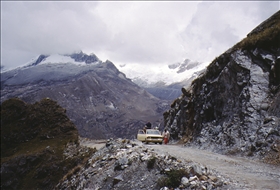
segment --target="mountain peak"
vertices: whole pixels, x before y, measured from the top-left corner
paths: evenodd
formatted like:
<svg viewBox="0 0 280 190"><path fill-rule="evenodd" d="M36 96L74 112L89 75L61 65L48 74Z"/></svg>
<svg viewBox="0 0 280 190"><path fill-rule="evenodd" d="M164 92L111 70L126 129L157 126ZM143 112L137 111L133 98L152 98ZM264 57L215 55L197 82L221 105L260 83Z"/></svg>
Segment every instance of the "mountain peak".
<svg viewBox="0 0 280 190"><path fill-rule="evenodd" d="M24 67L35 66L44 63L78 63L78 64L82 63L89 64L93 63L100 62L99 58L93 53L92 53L89 55L86 54L81 51L77 52L75 52L71 54L50 54L52 55L41 54L35 58L31 59Z"/></svg>
<svg viewBox="0 0 280 190"><path fill-rule="evenodd" d="M98 57L93 53L92 53L89 55L86 54L81 51L80 52L71 54L72 55L67 55L65 56L69 56L77 62L85 62L87 64L93 63L99 61L100 61Z"/></svg>

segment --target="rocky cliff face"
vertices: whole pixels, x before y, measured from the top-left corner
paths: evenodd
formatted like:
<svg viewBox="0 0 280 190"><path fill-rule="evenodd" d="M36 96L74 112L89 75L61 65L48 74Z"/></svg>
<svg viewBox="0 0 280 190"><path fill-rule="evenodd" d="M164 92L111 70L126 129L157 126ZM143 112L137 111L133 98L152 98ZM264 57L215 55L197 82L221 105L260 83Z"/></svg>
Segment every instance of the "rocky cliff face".
<svg viewBox="0 0 280 190"><path fill-rule="evenodd" d="M28 104L18 99L10 99L1 103L1 189L53 189L59 180L70 171L85 161L94 151L93 149L85 148L79 146L78 132L74 124L68 118L65 114L65 109L59 106L56 102L49 99L44 99L34 104Z"/></svg>
<svg viewBox="0 0 280 190"><path fill-rule="evenodd" d="M206 148L227 153L241 153L247 155L268 155L268 151L279 159L280 135L280 109L279 105L280 95L279 87L280 81L280 12L278 12L255 29L247 37L213 61L199 78L193 81L191 87L187 89L183 88L181 96L173 102L170 110L164 113L165 123L166 127L171 131L171 135L173 139L183 139L202 148Z"/></svg>
<svg viewBox="0 0 280 190"><path fill-rule="evenodd" d="M46 62L52 57L43 58L44 62L35 65L9 71L1 74L1 102L13 97L17 97L29 103L33 103L47 97L56 101L67 110L66 114L76 125L81 136L98 139L114 137L134 138L139 128L142 128L147 121L151 122L155 125L159 125L162 114L167 108L168 104L156 98L129 80L123 73L119 72L112 62L108 61L104 62L98 61L91 63L90 60L98 60L94 55L88 56L80 54L71 55L76 60L75 63L50 63ZM80 64L81 60L86 64Z"/></svg>

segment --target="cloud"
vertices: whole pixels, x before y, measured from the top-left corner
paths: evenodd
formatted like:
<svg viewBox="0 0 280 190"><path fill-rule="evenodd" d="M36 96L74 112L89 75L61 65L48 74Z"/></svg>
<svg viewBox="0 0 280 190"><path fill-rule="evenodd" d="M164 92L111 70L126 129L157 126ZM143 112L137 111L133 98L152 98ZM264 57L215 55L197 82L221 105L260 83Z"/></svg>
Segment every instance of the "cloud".
<svg viewBox="0 0 280 190"><path fill-rule="evenodd" d="M278 10L277 7L272 7L278 4L274 2L233 2L204 2L199 4L196 12L182 34L183 45L186 52L186 57L200 61L212 61L217 56L218 56L242 39L246 37L246 35L262 21L266 19ZM263 10L271 10L261 16L259 13L263 13Z"/></svg>
<svg viewBox="0 0 280 190"><path fill-rule="evenodd" d="M188 7L181 6L183 2L176 3L176 4L169 2L140 2L136 4L132 2L126 3L114 2L116 3L109 2L103 3L97 8L98 14L106 25L112 32L110 39L112 43L104 50L112 53L112 59L120 61L124 60L127 62L150 62L158 63L164 60L173 61L182 56L183 52L180 46L180 39L178 35L179 26L187 24L188 19L191 15L192 11L192 7L195 7L197 3L189 4Z"/></svg>
<svg viewBox="0 0 280 190"><path fill-rule="evenodd" d="M210 61L243 38L258 24L280 9L278 2L200 2L196 1L190 2L183 1L173 2L164 1L160 2L106 2L89 1L83 2L68 1L26 2L14 2L2 1L1 6L1 64L8 68L23 64L39 54L66 53L81 50L87 53L94 53L104 61L108 59L117 64L124 64L134 63L149 64L174 63L187 58L199 61Z"/></svg>

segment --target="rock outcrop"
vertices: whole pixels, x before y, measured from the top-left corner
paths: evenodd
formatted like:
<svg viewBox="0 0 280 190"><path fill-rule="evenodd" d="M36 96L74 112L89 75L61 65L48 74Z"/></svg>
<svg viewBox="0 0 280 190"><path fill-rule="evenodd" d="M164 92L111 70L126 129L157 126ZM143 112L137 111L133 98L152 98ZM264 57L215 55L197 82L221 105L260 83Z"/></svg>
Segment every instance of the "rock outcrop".
<svg viewBox="0 0 280 190"><path fill-rule="evenodd" d="M93 63L99 61L100 61L98 57L94 54L93 53L89 55L85 54L82 51L78 53L74 53L70 55L68 55L76 61L79 62L85 62L87 64Z"/></svg>
<svg viewBox="0 0 280 190"><path fill-rule="evenodd" d="M10 99L1 103L1 189L53 189L60 179L70 171L83 163L95 150L79 146L78 132L75 126L65 114L65 109L59 106L55 101L48 99L44 99L34 104L28 104L18 99Z"/></svg>
<svg viewBox="0 0 280 190"><path fill-rule="evenodd" d="M187 89L183 88L181 96L172 103L170 110L164 113L165 125L170 130L172 139L182 139L190 144L224 153L235 154L241 154L250 156L255 155L262 157L269 155L273 155L271 161L280 163L280 152L271 147L280 147L280 119L279 115L280 111L279 103L280 95L280 21L280 10L270 18L259 26L243 40L217 58L209 65L204 73L197 79L193 81L191 87Z"/></svg>

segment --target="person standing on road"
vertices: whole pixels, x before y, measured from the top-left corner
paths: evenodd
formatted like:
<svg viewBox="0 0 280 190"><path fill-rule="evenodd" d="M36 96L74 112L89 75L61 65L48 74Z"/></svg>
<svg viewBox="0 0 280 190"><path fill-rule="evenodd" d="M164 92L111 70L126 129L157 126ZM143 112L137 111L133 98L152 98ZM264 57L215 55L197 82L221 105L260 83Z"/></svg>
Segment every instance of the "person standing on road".
<svg viewBox="0 0 280 190"><path fill-rule="evenodd" d="M170 134L168 130L166 129L165 129L162 135L163 135L164 140L164 144L167 144L169 142Z"/></svg>
<svg viewBox="0 0 280 190"><path fill-rule="evenodd" d="M147 123L146 123L145 127L146 125L146 129L151 129L152 124L149 122Z"/></svg>

